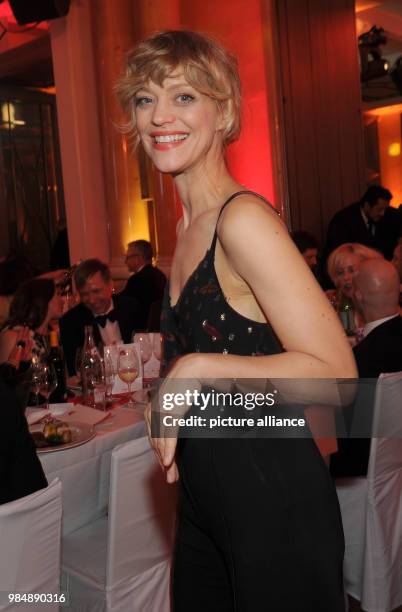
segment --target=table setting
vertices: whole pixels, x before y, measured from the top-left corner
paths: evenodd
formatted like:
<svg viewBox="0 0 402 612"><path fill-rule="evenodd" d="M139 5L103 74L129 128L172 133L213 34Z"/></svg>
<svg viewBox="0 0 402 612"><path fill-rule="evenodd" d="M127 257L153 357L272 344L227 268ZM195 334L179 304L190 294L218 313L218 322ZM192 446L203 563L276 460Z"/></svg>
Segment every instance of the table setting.
<svg viewBox="0 0 402 612"><path fill-rule="evenodd" d="M146 435L144 412L149 396L149 389L158 372L160 351L160 334L134 336L132 344L108 346L104 348L101 360L101 377L93 380L91 392L83 395L82 375L84 371L81 363L76 376L67 380L68 402L49 403L54 378L50 376L48 386L41 380L40 389L38 380L33 382L33 391L41 394L47 401L27 408L26 413L29 428L37 444L37 452L48 482L59 476L62 483L63 494L63 533L67 534L105 514L108 505L110 462L111 453L116 446Z"/></svg>

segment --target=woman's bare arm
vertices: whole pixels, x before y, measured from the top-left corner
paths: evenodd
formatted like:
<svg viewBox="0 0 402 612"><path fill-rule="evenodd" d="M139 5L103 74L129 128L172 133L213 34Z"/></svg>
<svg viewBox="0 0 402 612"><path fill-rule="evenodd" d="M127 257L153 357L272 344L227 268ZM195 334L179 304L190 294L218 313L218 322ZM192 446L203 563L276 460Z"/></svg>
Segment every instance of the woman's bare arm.
<svg viewBox="0 0 402 612"><path fill-rule="evenodd" d="M291 240L286 229L275 213L254 197L240 197L235 204L226 208L222 214L218 228L219 241L233 278L244 282L252 291L260 308L275 331L286 352L278 354L254 357L212 353L195 353L184 355L173 365L167 377L173 383L175 379L228 379L232 378L251 379L307 379L355 378L357 371L352 352L335 312ZM174 482L179 478L175 459L176 439L171 437L151 438L159 459L166 472L167 482ZM146 415L150 438L151 436L151 408L149 405ZM238 286L234 280L233 285L234 292ZM309 389L308 400L313 400ZM225 289L230 288L225 279Z"/></svg>
<svg viewBox="0 0 402 612"><path fill-rule="evenodd" d="M252 196L245 196L237 199L235 204L226 208L221 217L218 228L219 240L229 266L251 289L261 309L272 326L286 352L274 355L251 357L211 353L197 355L197 370L192 376L223 378L239 377L246 378L342 378L355 377L357 372L352 352L335 312L291 240L285 227L274 211Z"/></svg>

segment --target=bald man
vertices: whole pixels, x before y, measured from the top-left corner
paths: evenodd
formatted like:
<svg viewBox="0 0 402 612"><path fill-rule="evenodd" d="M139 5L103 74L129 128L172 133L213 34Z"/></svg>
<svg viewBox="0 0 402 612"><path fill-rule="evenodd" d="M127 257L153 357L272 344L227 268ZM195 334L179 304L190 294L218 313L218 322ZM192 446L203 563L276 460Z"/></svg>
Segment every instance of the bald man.
<svg viewBox="0 0 402 612"><path fill-rule="evenodd" d="M355 305L364 317L365 324L362 341L353 349L360 378L378 378L381 373L386 373L402 371L402 321L399 308L399 276L394 266L384 259L379 258L364 261L353 281ZM333 477L358 477L367 475L370 447L370 438L352 437L338 439L338 452L331 456L330 470ZM349 414L351 421L356 423L362 417L368 432L373 415L375 384L369 387L362 387Z"/></svg>
<svg viewBox="0 0 402 612"><path fill-rule="evenodd" d="M400 315L399 299L400 285L399 275L392 264L382 259L372 259L363 262L358 273L353 279L355 305L362 314L366 324L363 331L363 340L355 347L354 351L360 378L377 378L381 373L402 371L402 319Z"/></svg>

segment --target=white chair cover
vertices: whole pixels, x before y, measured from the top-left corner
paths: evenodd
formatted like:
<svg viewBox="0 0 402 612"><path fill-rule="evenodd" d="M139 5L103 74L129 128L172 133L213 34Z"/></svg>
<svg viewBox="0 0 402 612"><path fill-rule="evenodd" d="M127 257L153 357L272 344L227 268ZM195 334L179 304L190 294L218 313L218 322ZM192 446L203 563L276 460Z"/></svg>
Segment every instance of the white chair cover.
<svg viewBox="0 0 402 612"><path fill-rule="evenodd" d="M337 490L340 503L345 534L346 546L344 571L345 577L345 588L349 594L361 601L361 607L368 612L390 612L402 604L402 372L394 374L384 374L380 376L376 389L372 437L367 479L361 478L338 479Z"/></svg>
<svg viewBox="0 0 402 612"><path fill-rule="evenodd" d="M176 499L176 488L167 484L146 438L140 438L118 447L112 452L109 510L109 515L67 536L63 541L63 580L66 584L70 596L71 608L75 612L110 610L116 612L170 612L169 585L170 567Z"/></svg>
<svg viewBox="0 0 402 612"><path fill-rule="evenodd" d="M48 487L25 497L0 506L0 592L50 593L59 594L60 572L60 547L62 504L61 499L61 482L56 478ZM14 610L30 612L34 609L40 609L40 604L24 603L12 604L0 603L0 610ZM59 610L59 604L43 604L43 608L47 610Z"/></svg>

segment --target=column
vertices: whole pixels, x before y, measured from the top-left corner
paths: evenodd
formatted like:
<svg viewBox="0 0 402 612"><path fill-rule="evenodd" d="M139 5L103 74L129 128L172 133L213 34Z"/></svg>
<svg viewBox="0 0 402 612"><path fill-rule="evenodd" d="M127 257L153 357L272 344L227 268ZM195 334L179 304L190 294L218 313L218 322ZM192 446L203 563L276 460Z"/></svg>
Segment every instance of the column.
<svg viewBox="0 0 402 612"><path fill-rule="evenodd" d="M51 22L50 27L56 94L63 180L71 261L93 257L98 257L105 261L109 261L109 245L107 227L107 220L101 149L102 145L99 130L99 122L94 63L91 35L91 23L90 0L73 0L68 17Z"/></svg>
<svg viewBox="0 0 402 612"><path fill-rule="evenodd" d="M138 41L153 31L167 27L176 27L177 14L174 9L176 2L162 1L150 3L146 1L121 0L117 3L112 3L108 0L93 0L91 7L93 27L93 40L97 78L97 88L100 111L100 120L104 171L112 270L115 278L125 278L128 273L124 263L124 253L128 242L137 239L151 240L158 257L158 264L168 269L174 247L176 219L173 185L170 177L163 177L155 170L151 168L140 149L134 152L131 142L116 128L127 120L123 115L113 89L114 83L123 70L125 53Z"/></svg>

